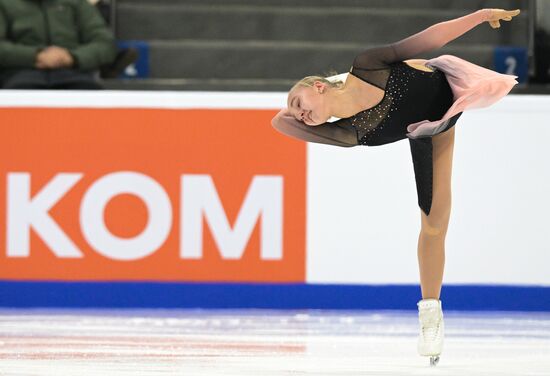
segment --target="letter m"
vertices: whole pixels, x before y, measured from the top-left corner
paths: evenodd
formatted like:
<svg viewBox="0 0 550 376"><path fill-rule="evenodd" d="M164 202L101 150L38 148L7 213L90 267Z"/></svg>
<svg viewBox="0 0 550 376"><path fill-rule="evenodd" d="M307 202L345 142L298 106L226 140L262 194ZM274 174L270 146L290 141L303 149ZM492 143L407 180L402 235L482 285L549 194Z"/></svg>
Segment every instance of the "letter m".
<svg viewBox="0 0 550 376"><path fill-rule="evenodd" d="M185 259L198 259L202 257L203 249L203 236L202 219L204 215L223 259L241 259L250 237L258 220L262 216L261 226L260 257L265 260L282 260L283 182L282 176L255 176L252 181L233 227L229 223L212 179L210 175L182 175L181 180L180 256Z"/></svg>

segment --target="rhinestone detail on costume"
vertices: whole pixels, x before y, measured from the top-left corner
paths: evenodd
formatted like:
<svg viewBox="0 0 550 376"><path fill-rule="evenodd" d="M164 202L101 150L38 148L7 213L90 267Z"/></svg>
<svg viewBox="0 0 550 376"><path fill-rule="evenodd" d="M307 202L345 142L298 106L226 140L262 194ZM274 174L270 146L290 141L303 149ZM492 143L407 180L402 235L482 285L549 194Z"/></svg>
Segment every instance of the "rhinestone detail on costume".
<svg viewBox="0 0 550 376"><path fill-rule="evenodd" d="M382 129L391 117L394 111L398 111L400 102L408 90L408 84L413 72L402 64L397 64L392 66L391 72L387 82L384 96L380 103L371 108L362 111L351 117L351 124L356 128L360 144L368 145L370 139L378 132Z"/></svg>

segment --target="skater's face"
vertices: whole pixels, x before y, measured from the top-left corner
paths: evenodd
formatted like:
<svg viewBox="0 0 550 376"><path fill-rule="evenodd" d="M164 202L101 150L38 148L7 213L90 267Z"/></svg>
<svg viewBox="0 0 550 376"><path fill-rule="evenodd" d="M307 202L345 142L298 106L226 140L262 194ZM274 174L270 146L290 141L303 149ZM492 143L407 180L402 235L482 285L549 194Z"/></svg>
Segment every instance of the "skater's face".
<svg viewBox="0 0 550 376"><path fill-rule="evenodd" d="M326 100L327 96L325 94L328 89L327 85L317 80L312 86L299 86L291 90L288 96L287 105L290 112L295 118L305 123L305 124L313 126L323 124L330 118L330 114L328 114Z"/></svg>

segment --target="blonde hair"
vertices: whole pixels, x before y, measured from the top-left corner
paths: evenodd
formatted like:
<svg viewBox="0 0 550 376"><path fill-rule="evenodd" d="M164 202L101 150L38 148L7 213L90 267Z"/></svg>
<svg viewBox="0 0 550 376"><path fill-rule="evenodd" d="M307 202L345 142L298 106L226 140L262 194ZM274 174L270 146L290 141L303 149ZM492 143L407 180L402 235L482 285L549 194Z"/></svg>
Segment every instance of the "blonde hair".
<svg viewBox="0 0 550 376"><path fill-rule="evenodd" d="M308 76L302 79L295 84L290 90L291 91L299 87L312 87L317 80L333 88L340 88L344 86L344 82L340 80L330 80L326 78L337 74L335 71L333 75L332 72L326 77L318 76L312 75L314 76Z"/></svg>

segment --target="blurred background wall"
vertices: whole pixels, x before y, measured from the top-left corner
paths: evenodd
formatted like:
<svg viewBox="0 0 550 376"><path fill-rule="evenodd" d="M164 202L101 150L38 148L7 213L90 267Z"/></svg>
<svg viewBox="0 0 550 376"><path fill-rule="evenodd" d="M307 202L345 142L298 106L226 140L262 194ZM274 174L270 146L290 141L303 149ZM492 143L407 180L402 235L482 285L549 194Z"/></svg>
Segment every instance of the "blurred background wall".
<svg viewBox="0 0 550 376"><path fill-rule="evenodd" d="M527 57L533 60L535 22L544 23L546 1L497 0L493 1L450 1L422 0L411 2L388 0L267 0L263 1L253 0L111 0L113 14L112 25L118 39L141 41L148 51L148 80L114 81L108 84L110 88L125 89L241 90L285 91L297 80L307 75L327 73L332 70L342 73L348 71L353 58L360 50L377 45L397 41L438 22L461 16L481 8L521 9L522 13L509 25L505 21L499 30L493 30L487 25L481 25L443 48L423 57L427 58L445 53L454 54L488 68L509 69L510 62L504 63L509 54L515 54L515 71L524 76L527 69ZM504 48L516 47L516 52L499 51ZM518 93L526 88L517 88Z"/></svg>

